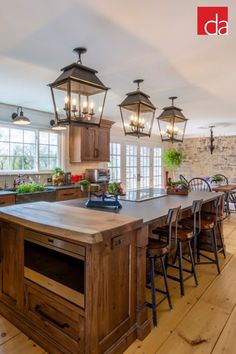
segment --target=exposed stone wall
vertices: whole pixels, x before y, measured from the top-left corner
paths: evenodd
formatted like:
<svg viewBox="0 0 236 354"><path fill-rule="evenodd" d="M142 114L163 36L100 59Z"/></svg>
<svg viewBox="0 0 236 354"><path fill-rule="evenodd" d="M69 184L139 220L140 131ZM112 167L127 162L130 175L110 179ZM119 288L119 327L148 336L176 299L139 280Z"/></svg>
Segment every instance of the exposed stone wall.
<svg viewBox="0 0 236 354"><path fill-rule="evenodd" d="M230 136L224 137L216 137L214 142L215 148L212 155L211 155L209 147L209 138L193 138L185 139L183 143L175 144L172 147L179 149L183 152L183 162L181 168L174 174L177 176L181 173L188 179L199 176L211 176L217 173L221 173L228 177L231 182L236 182L236 136Z"/></svg>

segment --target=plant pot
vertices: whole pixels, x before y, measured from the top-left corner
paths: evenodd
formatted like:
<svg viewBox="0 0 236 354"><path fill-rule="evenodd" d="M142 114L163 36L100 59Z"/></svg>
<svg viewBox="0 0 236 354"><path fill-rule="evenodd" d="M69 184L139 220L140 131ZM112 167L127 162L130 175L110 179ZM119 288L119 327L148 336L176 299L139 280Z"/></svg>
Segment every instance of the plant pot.
<svg viewBox="0 0 236 354"><path fill-rule="evenodd" d="M52 177L52 184L55 186L60 186L64 185L64 175L62 174L54 174Z"/></svg>

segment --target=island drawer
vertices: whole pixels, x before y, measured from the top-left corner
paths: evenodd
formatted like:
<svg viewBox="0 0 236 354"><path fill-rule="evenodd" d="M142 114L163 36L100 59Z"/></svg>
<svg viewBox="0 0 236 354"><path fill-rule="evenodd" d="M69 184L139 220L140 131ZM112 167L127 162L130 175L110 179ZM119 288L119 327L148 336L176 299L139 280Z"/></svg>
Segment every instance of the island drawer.
<svg viewBox="0 0 236 354"><path fill-rule="evenodd" d="M50 292L40 288L39 286L31 285L29 281L25 281L25 313L30 320L37 326L45 332L56 341L60 342L64 346L66 347L68 351L73 353L77 352L82 353L84 338L84 318L77 308L63 300L52 294L51 296Z"/></svg>
<svg viewBox="0 0 236 354"><path fill-rule="evenodd" d="M15 204L15 195L5 195L3 196L4 195L0 196L0 207L7 206L7 205L11 205Z"/></svg>

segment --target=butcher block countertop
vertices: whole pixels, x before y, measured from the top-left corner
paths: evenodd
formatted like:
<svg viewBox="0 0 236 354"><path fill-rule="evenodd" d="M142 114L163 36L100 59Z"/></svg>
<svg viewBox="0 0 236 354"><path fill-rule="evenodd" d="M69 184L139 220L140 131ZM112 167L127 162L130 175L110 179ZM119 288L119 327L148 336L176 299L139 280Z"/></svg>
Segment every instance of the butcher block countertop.
<svg viewBox="0 0 236 354"><path fill-rule="evenodd" d="M122 233L130 231L142 227L142 218L138 218L88 209L79 208L74 206L65 205L57 203L41 202L37 203L29 203L25 204L8 206L4 208L0 209L0 220L5 221L12 222L30 229L57 236L62 239L74 242L92 244L102 242L105 237L113 237Z"/></svg>

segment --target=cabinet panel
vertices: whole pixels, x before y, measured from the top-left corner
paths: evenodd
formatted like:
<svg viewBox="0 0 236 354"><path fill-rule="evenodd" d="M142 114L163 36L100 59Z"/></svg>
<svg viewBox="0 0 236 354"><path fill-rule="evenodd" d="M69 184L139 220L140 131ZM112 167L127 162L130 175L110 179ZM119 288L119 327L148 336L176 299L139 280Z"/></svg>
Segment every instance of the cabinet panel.
<svg viewBox="0 0 236 354"><path fill-rule="evenodd" d="M50 292L45 291L45 288L41 293L40 287L34 288L33 284L32 282L32 287L28 281L25 285L25 313L30 320L37 326L51 336L72 353L83 353L84 331L84 318L77 312L75 306L73 310L66 306L66 302L58 302L55 297L51 297Z"/></svg>
<svg viewBox="0 0 236 354"><path fill-rule="evenodd" d="M9 305L20 308L23 306L23 289L22 285L23 279L23 232L22 228L16 228L13 224L2 223L1 226L0 249L1 249L1 281L0 288L1 290L0 295L1 299L9 304Z"/></svg>
<svg viewBox="0 0 236 354"><path fill-rule="evenodd" d="M70 139L69 146L70 154L70 162L95 161L101 162L105 161L109 161L110 157L109 149L110 139L110 130L113 123L112 121L103 120L99 129L96 127L82 128L74 126L70 127Z"/></svg>
<svg viewBox="0 0 236 354"><path fill-rule="evenodd" d="M59 201L74 199L78 198L82 198L87 196L87 194L82 192L79 188L67 188L69 189L57 190L56 193L56 200Z"/></svg>
<svg viewBox="0 0 236 354"><path fill-rule="evenodd" d="M97 146L97 150L98 160L101 161L110 161L110 130L106 129L100 128L97 133L98 133Z"/></svg>
<svg viewBox="0 0 236 354"><path fill-rule="evenodd" d="M15 200L16 198L14 194L12 195L8 195L0 196L0 207L10 205L15 204Z"/></svg>

